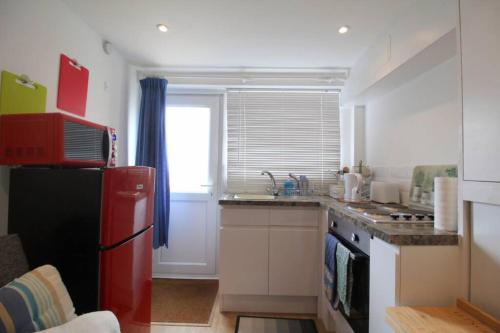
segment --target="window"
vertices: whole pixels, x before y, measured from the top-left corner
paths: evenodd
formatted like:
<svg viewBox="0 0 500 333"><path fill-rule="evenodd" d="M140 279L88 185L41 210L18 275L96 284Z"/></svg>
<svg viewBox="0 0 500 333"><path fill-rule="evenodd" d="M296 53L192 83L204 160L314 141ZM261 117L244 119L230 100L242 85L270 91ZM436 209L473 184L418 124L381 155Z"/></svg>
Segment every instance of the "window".
<svg viewBox="0 0 500 333"><path fill-rule="evenodd" d="M207 188L201 185L208 184L209 174L210 108L204 107L184 107L175 106L171 107L167 107L166 118L167 147L169 167L170 188L173 193L203 193L207 192Z"/></svg>
<svg viewBox="0 0 500 333"><path fill-rule="evenodd" d="M328 185L334 178L333 170L339 170L340 164L339 93L330 91L310 91L242 90L229 90L227 96L227 190L231 192L263 192L269 185L269 178L260 174L263 169L272 172L281 186L290 171L297 175L306 175L310 182L310 188L318 192L326 192Z"/></svg>

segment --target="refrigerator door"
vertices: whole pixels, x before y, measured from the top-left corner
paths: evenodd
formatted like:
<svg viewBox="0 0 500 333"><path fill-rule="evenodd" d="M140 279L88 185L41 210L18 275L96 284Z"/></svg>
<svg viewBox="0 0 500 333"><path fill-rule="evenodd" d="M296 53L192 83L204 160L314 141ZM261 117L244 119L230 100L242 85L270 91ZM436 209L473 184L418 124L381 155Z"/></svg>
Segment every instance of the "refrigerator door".
<svg viewBox="0 0 500 333"><path fill-rule="evenodd" d="M155 169L147 167L117 167L104 170L104 181L102 202L101 246L106 247L112 246L131 237L152 224L154 199Z"/></svg>
<svg viewBox="0 0 500 333"><path fill-rule="evenodd" d="M150 227L133 238L115 247L110 248L101 252L101 279L100 298L101 310L110 310L118 317L122 333L150 333L151 311L152 260L152 243L153 227Z"/></svg>

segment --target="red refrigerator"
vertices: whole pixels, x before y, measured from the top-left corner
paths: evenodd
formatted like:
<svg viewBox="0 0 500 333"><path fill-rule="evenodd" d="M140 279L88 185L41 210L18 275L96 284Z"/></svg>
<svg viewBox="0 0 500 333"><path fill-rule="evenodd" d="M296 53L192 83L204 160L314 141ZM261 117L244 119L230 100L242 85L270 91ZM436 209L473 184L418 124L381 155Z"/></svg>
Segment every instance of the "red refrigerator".
<svg viewBox="0 0 500 333"><path fill-rule="evenodd" d="M145 333L150 331L151 309L153 207L155 170L146 167L120 167L105 169L75 169L21 168L11 169L9 199L9 233L16 233L20 235L31 268L46 264L52 264L58 269L75 305L77 314L98 310L112 310L117 316L123 333Z"/></svg>

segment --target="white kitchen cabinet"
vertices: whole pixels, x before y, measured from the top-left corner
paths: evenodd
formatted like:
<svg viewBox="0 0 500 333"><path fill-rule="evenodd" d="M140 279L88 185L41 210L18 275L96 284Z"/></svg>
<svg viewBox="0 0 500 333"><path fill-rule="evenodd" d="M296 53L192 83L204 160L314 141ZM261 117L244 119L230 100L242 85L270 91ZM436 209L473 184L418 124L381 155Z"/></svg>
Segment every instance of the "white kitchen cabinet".
<svg viewBox="0 0 500 333"><path fill-rule="evenodd" d="M398 247L388 244L376 238L370 241L370 313L369 328L370 332L378 332L383 333L392 331L385 319L386 315L385 312L387 307L398 305L399 293L399 251Z"/></svg>
<svg viewBox="0 0 500 333"><path fill-rule="evenodd" d="M222 226L220 233L220 292L226 294L255 295L264 295L268 293L268 266L269 233L267 228L255 227L236 227Z"/></svg>
<svg viewBox="0 0 500 333"><path fill-rule="evenodd" d="M269 226L269 209L263 208L248 208L238 207L236 208L226 208L221 210L221 224L224 226Z"/></svg>
<svg viewBox="0 0 500 333"><path fill-rule="evenodd" d="M277 207L248 206L244 207L222 207L221 213L219 277L221 297L221 310L228 311L316 313L317 307L317 300L319 264L319 253L318 208Z"/></svg>
<svg viewBox="0 0 500 333"><path fill-rule="evenodd" d="M497 146L500 141L500 52L499 32L500 28L500 0L460 0L462 75L463 101L463 135L464 181L481 181L500 182L500 151Z"/></svg>
<svg viewBox="0 0 500 333"><path fill-rule="evenodd" d="M460 0L460 18L462 69L463 127L463 167L464 181L462 185L464 206L471 209L464 216L464 240L470 239L470 257L464 256L470 264L469 288L470 302L495 316L500 316L500 290L498 286L500 271L500 247L498 241L500 230L499 216L500 211L500 152L497 145L500 140L500 45L499 39L500 25L500 0Z"/></svg>
<svg viewBox="0 0 500 333"><path fill-rule="evenodd" d="M270 208L270 217L269 221L270 227L269 272L269 294L287 296L317 296L318 285L317 281L319 268L318 263L319 250L318 245L318 209L314 209L287 207Z"/></svg>
<svg viewBox="0 0 500 333"><path fill-rule="evenodd" d="M269 295L296 296L317 296L318 282L318 232L317 228L310 229L292 228L288 227L278 228L271 227L270 232L269 267Z"/></svg>
<svg viewBox="0 0 500 333"><path fill-rule="evenodd" d="M272 226L284 226L307 227L318 228L318 209L312 209L288 207L271 208L269 213L270 215L269 224Z"/></svg>
<svg viewBox="0 0 500 333"><path fill-rule="evenodd" d="M393 306L453 306L460 289L460 251L458 246L444 246L439 245L427 246L397 246L389 244L377 238L370 240L370 316L369 320L370 332L384 333L393 331L386 321L386 308Z"/></svg>
<svg viewBox="0 0 500 333"><path fill-rule="evenodd" d="M470 299L472 303L496 317L500 318L500 290L499 286L500 270L500 245L499 241L500 235L500 206L477 203L472 203L472 210L471 247L471 268Z"/></svg>
<svg viewBox="0 0 500 333"><path fill-rule="evenodd" d="M269 220L269 210L265 208L254 208L236 207L221 210L220 247L219 266L220 292L226 294L259 295L268 294L268 277L269 259L268 255L269 247L269 234L268 230Z"/></svg>

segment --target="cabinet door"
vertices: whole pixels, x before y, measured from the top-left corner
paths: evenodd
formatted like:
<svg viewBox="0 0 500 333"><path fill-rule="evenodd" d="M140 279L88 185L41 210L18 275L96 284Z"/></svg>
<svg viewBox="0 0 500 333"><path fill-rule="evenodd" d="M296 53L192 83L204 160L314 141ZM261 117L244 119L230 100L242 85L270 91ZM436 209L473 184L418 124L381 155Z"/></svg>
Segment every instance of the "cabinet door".
<svg viewBox="0 0 500 333"><path fill-rule="evenodd" d="M220 289L222 294L255 295L268 295L268 270L269 232L267 227L231 227L225 226L221 228L220 237Z"/></svg>
<svg viewBox="0 0 500 333"><path fill-rule="evenodd" d="M498 34L500 30L500 0L460 0L462 55L463 112L464 180L500 182L500 151L497 146L500 139L500 44Z"/></svg>
<svg viewBox="0 0 500 333"><path fill-rule="evenodd" d="M500 235L500 222L498 218L500 215L500 206L477 203L472 203L471 244L471 301L480 308L498 318L500 318L500 289L498 285L500 274L500 245L499 241Z"/></svg>
<svg viewBox="0 0 500 333"><path fill-rule="evenodd" d="M283 208L274 208L270 209L269 218L269 224L272 226L281 226L296 227L300 226L305 227L311 227L318 228L318 209L316 208L307 209L301 208L285 207Z"/></svg>
<svg viewBox="0 0 500 333"><path fill-rule="evenodd" d="M369 330L370 332L385 333L394 332L386 321L386 307L398 306L399 300L399 282L398 278L399 274L399 249L376 238L370 240L370 281Z"/></svg>
<svg viewBox="0 0 500 333"><path fill-rule="evenodd" d="M318 229L290 228L284 227L282 228L270 228L270 235L269 266L269 295L275 295L298 296L316 296L318 293L318 274L319 270L318 261L319 254L318 241Z"/></svg>

